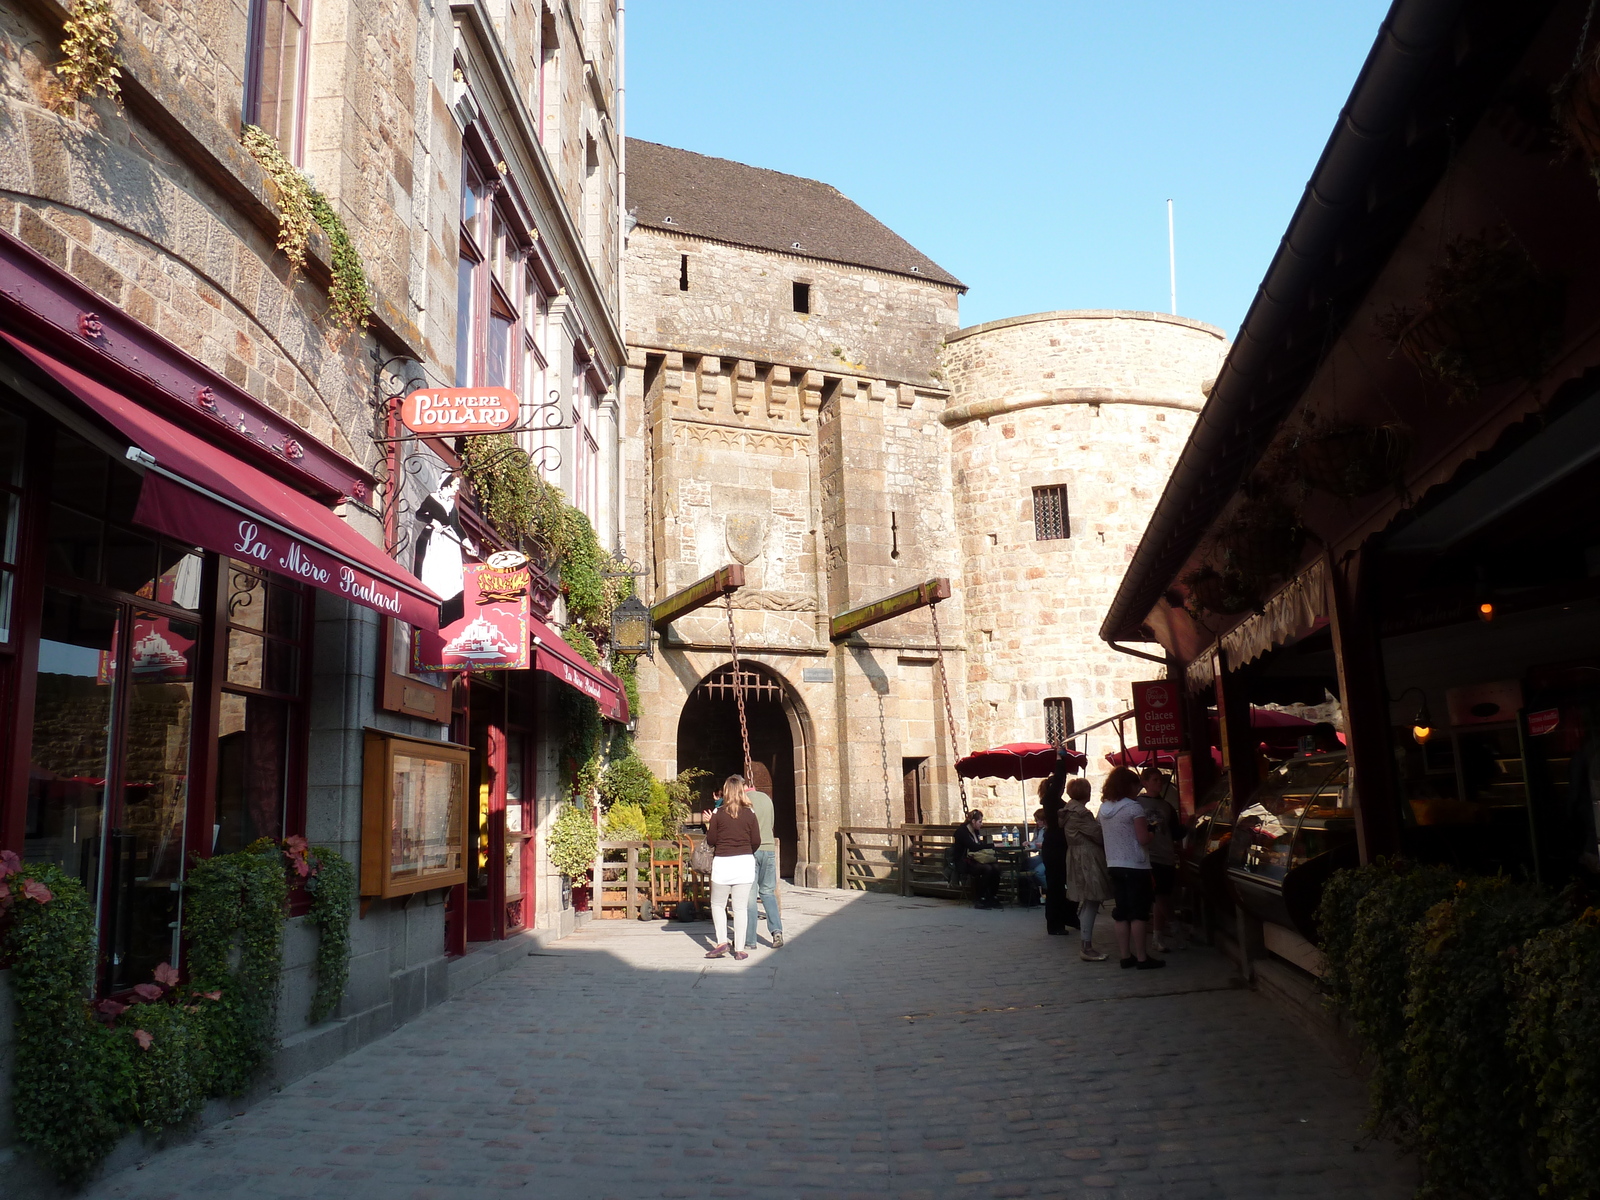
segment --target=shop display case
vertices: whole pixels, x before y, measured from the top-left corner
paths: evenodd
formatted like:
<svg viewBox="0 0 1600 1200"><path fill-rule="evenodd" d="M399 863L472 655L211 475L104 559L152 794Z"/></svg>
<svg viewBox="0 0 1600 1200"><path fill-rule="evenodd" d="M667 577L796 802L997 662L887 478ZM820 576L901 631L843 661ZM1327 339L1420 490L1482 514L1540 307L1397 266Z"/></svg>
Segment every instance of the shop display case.
<svg viewBox="0 0 1600 1200"><path fill-rule="evenodd" d="M1233 825L1231 788L1228 771L1222 769L1217 779L1197 803L1194 821L1180 853L1180 870L1186 883L1195 889L1210 917L1232 912L1233 902L1226 878L1226 851L1231 839Z"/></svg>
<svg viewBox="0 0 1600 1200"><path fill-rule="evenodd" d="M1260 919L1295 930L1309 942L1317 941L1314 913L1327 877L1337 868L1356 865L1356 833L1345 752L1291 758L1273 770L1251 796L1250 801L1236 816L1226 854L1227 878L1240 905Z"/></svg>
<svg viewBox="0 0 1600 1200"><path fill-rule="evenodd" d="M362 897L390 897L465 884L468 807L466 801L470 752L467 747L368 730L365 739L361 872Z"/></svg>

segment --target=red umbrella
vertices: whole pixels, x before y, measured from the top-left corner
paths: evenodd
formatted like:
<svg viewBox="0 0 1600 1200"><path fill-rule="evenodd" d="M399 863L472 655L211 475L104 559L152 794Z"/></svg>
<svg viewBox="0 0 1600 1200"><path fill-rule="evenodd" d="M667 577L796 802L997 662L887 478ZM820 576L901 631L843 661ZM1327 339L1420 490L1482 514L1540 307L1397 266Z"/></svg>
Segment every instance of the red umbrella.
<svg viewBox="0 0 1600 1200"><path fill-rule="evenodd" d="M1270 709L1251 707L1251 729L1261 733L1260 740L1271 749L1292 751L1298 748L1298 740L1312 729L1315 723L1300 717ZM1214 713L1210 715L1210 726L1215 736L1219 723Z"/></svg>
<svg viewBox="0 0 1600 1200"><path fill-rule="evenodd" d="M1143 767L1153 757L1157 766L1173 770L1176 765L1176 753L1171 751L1151 751L1140 748L1130 748L1125 751L1114 751L1105 755L1105 759L1111 766L1128 766L1136 768ZM1214 764L1221 765L1221 752L1215 747L1209 747Z"/></svg>
<svg viewBox="0 0 1600 1200"><path fill-rule="evenodd" d="M1045 743L1015 743L975 752L958 760L956 765L957 773L963 778L1008 778L1022 780L1047 777L1054 771L1056 763L1056 747ZM1081 772L1087 763L1086 755L1068 749L1065 753L1069 772Z"/></svg>

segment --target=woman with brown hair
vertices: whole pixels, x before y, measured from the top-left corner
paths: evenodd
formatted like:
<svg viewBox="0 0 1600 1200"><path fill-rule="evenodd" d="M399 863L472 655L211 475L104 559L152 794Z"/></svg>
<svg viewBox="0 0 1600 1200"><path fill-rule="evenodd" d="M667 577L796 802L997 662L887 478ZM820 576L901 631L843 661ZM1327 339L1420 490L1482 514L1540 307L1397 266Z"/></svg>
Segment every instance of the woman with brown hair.
<svg viewBox="0 0 1600 1200"><path fill-rule="evenodd" d="M1066 891L1077 903L1081 942L1080 958L1090 962L1104 961L1107 956L1093 947L1093 936L1095 922L1104 901L1112 896L1111 882L1107 873L1102 831L1096 818L1086 805L1092 796L1092 785L1084 777L1074 777L1066 783L1067 802L1061 813L1061 824L1067 842L1066 875Z"/></svg>
<svg viewBox="0 0 1600 1200"><path fill-rule="evenodd" d="M1102 832L1106 861L1116 903L1113 915L1122 968L1152 969L1166 966L1164 961L1147 955L1146 941L1154 896L1147 848L1152 838L1144 807L1137 798L1141 785L1138 775L1128 767L1117 767L1109 774L1102 788L1102 800L1097 816Z"/></svg>
<svg viewBox="0 0 1600 1200"><path fill-rule="evenodd" d="M730 775L721 789L723 803L711 817L707 827L706 841L714 853L711 876L711 905L715 944L706 958L722 958L729 952L726 907L731 899L733 907L733 958L741 961L748 958L748 951L739 948L745 946L747 914L751 890L756 878L755 852L762 844L759 822L745 801L745 779L739 775Z"/></svg>

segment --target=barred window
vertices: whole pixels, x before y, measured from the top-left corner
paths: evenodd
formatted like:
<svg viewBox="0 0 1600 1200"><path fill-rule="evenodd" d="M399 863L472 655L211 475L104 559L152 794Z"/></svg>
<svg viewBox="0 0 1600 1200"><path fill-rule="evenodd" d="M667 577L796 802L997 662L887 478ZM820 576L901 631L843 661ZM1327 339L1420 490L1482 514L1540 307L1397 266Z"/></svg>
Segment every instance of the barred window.
<svg viewBox="0 0 1600 1200"><path fill-rule="evenodd" d="M1067 735L1074 731L1073 705L1071 699L1058 697L1044 699L1046 734L1046 741L1055 746L1065 745L1069 749L1076 749L1075 740L1067 741Z"/></svg>
<svg viewBox="0 0 1600 1200"><path fill-rule="evenodd" d="M1036 540L1051 540L1064 539L1070 537L1070 528L1066 489L1065 484L1033 488L1033 505Z"/></svg>

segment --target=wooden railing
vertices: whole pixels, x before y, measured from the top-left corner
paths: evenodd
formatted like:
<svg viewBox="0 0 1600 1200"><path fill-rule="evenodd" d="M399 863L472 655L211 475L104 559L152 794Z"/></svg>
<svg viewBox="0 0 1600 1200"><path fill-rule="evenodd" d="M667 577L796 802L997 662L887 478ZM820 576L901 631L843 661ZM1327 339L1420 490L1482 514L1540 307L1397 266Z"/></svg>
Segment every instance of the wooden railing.
<svg viewBox="0 0 1600 1200"><path fill-rule="evenodd" d="M954 825L905 825L897 827L840 827L837 832L837 885L840 889L888 891L904 896L921 895L963 899L967 890L967 880L954 875L951 863ZM1017 846L1026 836L1026 827L1017 822L986 824L985 829L1000 846ZM1005 870L1002 876L1002 889L1015 896L1015 870Z"/></svg>
<svg viewBox="0 0 1600 1200"><path fill-rule="evenodd" d="M599 844L600 865L595 885L595 916L600 919L638 919L641 902L649 900L648 856L642 869L639 852L649 850L649 843L641 841L623 841L601 840Z"/></svg>

